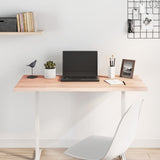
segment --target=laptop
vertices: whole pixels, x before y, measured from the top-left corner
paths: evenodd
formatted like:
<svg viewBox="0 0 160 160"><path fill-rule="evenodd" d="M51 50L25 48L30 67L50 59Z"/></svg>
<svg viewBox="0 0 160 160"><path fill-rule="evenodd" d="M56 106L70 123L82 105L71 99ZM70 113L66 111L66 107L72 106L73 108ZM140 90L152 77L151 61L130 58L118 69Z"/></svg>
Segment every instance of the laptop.
<svg viewBox="0 0 160 160"><path fill-rule="evenodd" d="M98 55L97 51L63 51L63 74L61 80L62 81L66 81L64 82L71 81L94 81L99 81L98 75Z"/></svg>

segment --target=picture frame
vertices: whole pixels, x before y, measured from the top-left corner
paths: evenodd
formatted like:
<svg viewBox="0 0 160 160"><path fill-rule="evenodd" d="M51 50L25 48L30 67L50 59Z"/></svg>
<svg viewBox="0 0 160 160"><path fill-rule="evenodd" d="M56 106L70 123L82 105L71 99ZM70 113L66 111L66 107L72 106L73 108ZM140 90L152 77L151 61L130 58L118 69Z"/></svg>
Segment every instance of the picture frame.
<svg viewBox="0 0 160 160"><path fill-rule="evenodd" d="M128 78L132 79L133 77L134 70L135 66L135 60L126 59L122 59L122 63L121 68L120 77Z"/></svg>

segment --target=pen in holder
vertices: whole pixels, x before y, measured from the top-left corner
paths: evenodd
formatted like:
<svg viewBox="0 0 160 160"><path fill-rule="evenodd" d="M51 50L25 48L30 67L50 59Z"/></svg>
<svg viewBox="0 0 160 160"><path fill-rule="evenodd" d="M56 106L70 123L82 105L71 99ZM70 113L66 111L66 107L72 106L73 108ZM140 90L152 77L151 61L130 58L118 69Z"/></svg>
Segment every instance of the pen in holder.
<svg viewBox="0 0 160 160"><path fill-rule="evenodd" d="M114 55L112 55L112 57L108 59L108 57L105 58L107 58L108 72L108 77L112 79L115 78L115 62L116 58L115 60Z"/></svg>

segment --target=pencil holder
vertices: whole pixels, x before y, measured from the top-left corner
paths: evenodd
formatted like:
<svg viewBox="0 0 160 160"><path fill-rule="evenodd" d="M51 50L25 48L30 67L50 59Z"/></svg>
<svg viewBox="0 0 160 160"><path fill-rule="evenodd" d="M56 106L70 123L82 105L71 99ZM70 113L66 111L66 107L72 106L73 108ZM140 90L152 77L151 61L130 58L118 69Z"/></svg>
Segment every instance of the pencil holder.
<svg viewBox="0 0 160 160"><path fill-rule="evenodd" d="M108 77L112 79L115 78L115 67L108 67Z"/></svg>

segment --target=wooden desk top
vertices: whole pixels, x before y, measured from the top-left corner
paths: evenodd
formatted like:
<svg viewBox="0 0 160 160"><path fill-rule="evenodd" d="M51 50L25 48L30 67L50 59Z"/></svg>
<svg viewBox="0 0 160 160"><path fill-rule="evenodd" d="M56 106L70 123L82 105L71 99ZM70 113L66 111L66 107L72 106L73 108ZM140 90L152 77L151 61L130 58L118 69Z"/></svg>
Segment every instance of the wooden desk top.
<svg viewBox="0 0 160 160"><path fill-rule="evenodd" d="M134 78L132 79L120 78L122 77L117 76L116 79L121 79L119 80L125 81L126 85L110 85L103 80L107 79L107 76L99 76L100 81L98 82L61 82L60 80L61 76L58 76L54 79L46 79L42 76L38 76L38 78L34 79L28 79L26 74L20 80L16 86L15 85L14 91L42 91L40 92L46 91L73 92L92 92L119 91L147 91L147 87L146 86L143 82L138 76L134 76Z"/></svg>

